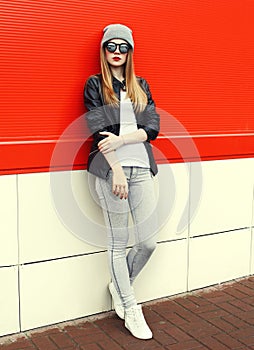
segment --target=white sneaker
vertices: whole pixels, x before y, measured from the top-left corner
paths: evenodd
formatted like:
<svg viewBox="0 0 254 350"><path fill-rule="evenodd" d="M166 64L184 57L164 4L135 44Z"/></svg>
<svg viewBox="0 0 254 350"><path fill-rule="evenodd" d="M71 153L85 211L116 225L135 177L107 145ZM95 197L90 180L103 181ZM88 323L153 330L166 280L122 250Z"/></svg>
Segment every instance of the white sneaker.
<svg viewBox="0 0 254 350"><path fill-rule="evenodd" d="M118 294L117 290L116 290L114 285L112 281L111 283L109 283L108 287L112 297L115 310L115 311L119 318L124 319L124 308L122 304L122 302L119 295Z"/></svg>
<svg viewBox="0 0 254 350"><path fill-rule="evenodd" d="M125 327L131 332L134 337L141 339L150 339L154 336L153 335L148 325L147 324L142 311L141 305L136 305L130 308L126 309L125 310Z"/></svg>

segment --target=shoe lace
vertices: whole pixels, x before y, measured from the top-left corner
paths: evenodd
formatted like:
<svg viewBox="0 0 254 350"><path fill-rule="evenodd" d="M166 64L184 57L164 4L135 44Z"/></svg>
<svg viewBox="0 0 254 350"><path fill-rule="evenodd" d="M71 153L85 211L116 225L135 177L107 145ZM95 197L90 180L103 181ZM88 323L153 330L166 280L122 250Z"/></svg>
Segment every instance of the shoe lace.
<svg viewBox="0 0 254 350"><path fill-rule="evenodd" d="M145 324L146 326L146 322L145 322L143 314L141 309L134 309L132 310L133 322L135 323L136 327L140 328L144 327Z"/></svg>

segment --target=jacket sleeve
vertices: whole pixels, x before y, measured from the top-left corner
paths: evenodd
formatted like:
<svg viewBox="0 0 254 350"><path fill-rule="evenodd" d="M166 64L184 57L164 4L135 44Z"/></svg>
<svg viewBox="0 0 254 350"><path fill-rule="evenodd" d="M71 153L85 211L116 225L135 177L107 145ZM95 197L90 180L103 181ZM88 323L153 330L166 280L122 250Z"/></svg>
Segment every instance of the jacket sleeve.
<svg viewBox="0 0 254 350"><path fill-rule="evenodd" d="M100 82L98 77L94 75L88 78L85 85L84 90L84 103L88 111L85 115L88 127L93 135L93 136L97 144L101 140L105 138L105 136L98 134L102 131L107 131L107 128L105 124L105 117L103 103L102 99L102 95L100 92L101 87Z"/></svg>
<svg viewBox="0 0 254 350"><path fill-rule="evenodd" d="M158 135L160 127L160 117L158 113L156 111L156 107L148 84L145 79L142 78L140 83L145 92L146 92L148 100L147 105L144 111L142 112L143 116L143 122L141 126L146 132L147 134L147 141L154 140Z"/></svg>

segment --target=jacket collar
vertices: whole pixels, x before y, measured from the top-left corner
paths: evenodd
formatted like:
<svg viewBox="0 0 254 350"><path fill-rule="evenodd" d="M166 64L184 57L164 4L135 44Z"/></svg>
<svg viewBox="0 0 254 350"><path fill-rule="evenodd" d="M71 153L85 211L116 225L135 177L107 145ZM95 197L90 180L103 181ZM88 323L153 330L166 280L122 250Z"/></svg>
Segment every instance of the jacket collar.
<svg viewBox="0 0 254 350"><path fill-rule="evenodd" d="M122 82L118 80L118 79L113 76L112 77L112 83L114 91L118 94L119 93L120 95L120 89L124 90L125 92L126 88L125 81L124 79Z"/></svg>

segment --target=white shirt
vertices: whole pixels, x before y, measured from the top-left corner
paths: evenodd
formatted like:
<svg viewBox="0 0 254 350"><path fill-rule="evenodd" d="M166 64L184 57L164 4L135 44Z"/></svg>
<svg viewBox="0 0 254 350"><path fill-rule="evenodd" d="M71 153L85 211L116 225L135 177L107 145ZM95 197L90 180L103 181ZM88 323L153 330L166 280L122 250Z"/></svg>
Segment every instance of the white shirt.
<svg viewBox="0 0 254 350"><path fill-rule="evenodd" d="M125 144L116 150L116 154L119 161L122 166L134 166L146 168L150 168L149 158L145 147L143 143L137 143L133 144ZM135 116L132 104L130 99L125 97L127 92L121 91L120 96L120 130L119 134L122 135L128 134L134 132L138 130Z"/></svg>

